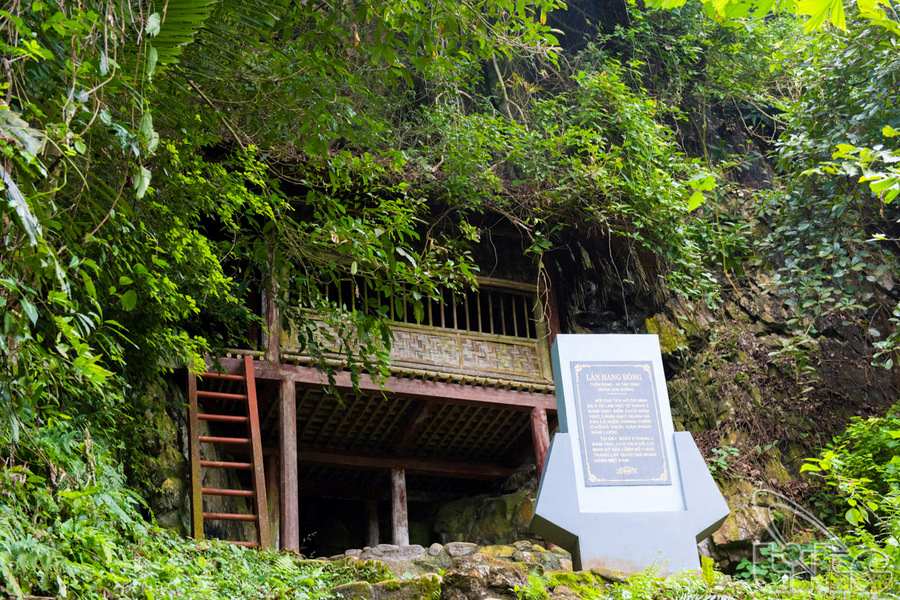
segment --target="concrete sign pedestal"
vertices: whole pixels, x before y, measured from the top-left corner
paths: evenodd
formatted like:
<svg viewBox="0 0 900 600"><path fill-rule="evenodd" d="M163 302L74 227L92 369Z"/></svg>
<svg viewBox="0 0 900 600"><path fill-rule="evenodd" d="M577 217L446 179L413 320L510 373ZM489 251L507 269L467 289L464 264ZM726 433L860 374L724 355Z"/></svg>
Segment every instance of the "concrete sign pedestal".
<svg viewBox="0 0 900 600"><path fill-rule="evenodd" d="M626 575L651 568L661 575L700 568L696 544L717 529L728 515L728 508L689 432L674 432L657 337L653 335L559 335L553 347L553 362L560 430L554 435L541 481L532 530L572 552L574 567Z"/></svg>

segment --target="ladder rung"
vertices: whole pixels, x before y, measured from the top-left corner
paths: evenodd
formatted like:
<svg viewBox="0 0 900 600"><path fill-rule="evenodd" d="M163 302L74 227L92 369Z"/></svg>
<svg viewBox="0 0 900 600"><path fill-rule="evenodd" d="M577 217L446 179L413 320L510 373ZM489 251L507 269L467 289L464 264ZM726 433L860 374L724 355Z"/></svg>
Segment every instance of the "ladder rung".
<svg viewBox="0 0 900 600"><path fill-rule="evenodd" d="M205 443L235 444L249 444L251 439L243 437L231 437L209 436L201 435L199 437L199 441Z"/></svg>
<svg viewBox="0 0 900 600"><path fill-rule="evenodd" d="M252 490L235 489L213 488L207 488L205 487L201 489L202 494L206 495L227 496L232 496L251 497L255 496L255 492Z"/></svg>
<svg viewBox="0 0 900 600"><path fill-rule="evenodd" d="M202 467L213 468L225 468L244 469L248 470L252 468L252 463L246 462L215 461L207 460L201 460L200 463Z"/></svg>
<svg viewBox="0 0 900 600"><path fill-rule="evenodd" d="M203 519L214 520L226 520L249 521L256 521L257 519L256 514L236 513L203 512Z"/></svg>
<svg viewBox="0 0 900 600"><path fill-rule="evenodd" d="M196 391L198 398L204 398L226 400L246 400L247 398L246 394L239 394L220 392L201 390Z"/></svg>
<svg viewBox="0 0 900 600"><path fill-rule="evenodd" d="M222 373L216 372L206 372L199 375L202 379L216 379L232 381L238 381L242 382L246 380L244 375Z"/></svg>
<svg viewBox="0 0 900 600"><path fill-rule="evenodd" d="M242 541L226 540L230 543L240 546L251 548L258 548L258 542L246 541Z"/></svg>
<svg viewBox="0 0 900 600"><path fill-rule="evenodd" d="M197 413L198 420L213 421L235 423L243 423L248 421L248 417L245 416L233 415L211 414L207 413Z"/></svg>

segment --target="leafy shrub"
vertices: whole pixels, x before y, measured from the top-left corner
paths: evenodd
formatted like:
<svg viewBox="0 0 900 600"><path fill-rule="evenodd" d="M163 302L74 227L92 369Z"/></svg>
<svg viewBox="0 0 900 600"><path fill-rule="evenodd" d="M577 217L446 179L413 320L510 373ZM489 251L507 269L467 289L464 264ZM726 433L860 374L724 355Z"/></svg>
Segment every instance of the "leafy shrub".
<svg viewBox="0 0 900 600"><path fill-rule="evenodd" d="M826 489L817 498L817 504L824 516L847 530L847 539L851 547L851 554L857 554L874 567L881 569L900 569L900 477L900 406L895 406L886 416L865 419L855 418L843 433L838 436L815 458L808 459L800 470L818 477Z"/></svg>
<svg viewBox="0 0 900 600"><path fill-rule="evenodd" d="M822 497L831 500L827 506L846 509L832 511L832 517L842 513L848 523L855 526L869 521L871 517L890 516L900 500L900 407L896 406L884 417L854 418L844 432L835 438L818 457L807 460L800 470L819 476L830 492Z"/></svg>
<svg viewBox="0 0 900 600"><path fill-rule="evenodd" d="M886 204L865 185L859 182L861 165L846 161L838 164L833 161L834 152L857 146L876 147L884 143L885 127L900 124L900 104L895 89L900 70L897 36L884 29L862 23L854 25L848 34L824 33L815 39L797 73L803 91L789 106L785 116L788 127L780 139L778 157L784 187L766 196L760 214L771 230L761 246L777 267L775 280L794 316L792 323L797 330L818 333L832 316L856 319L874 342L880 342L881 362L890 368L894 325L882 315L890 315L897 302L891 291L898 268L897 254L889 239L900 214L897 203Z"/></svg>
<svg viewBox="0 0 900 600"><path fill-rule="evenodd" d="M553 94L532 93L525 99L522 121L507 119L488 106L474 112L451 104L422 111L417 133L422 139L418 160L424 162L419 183L433 197L443 200L464 215L498 212L522 230L531 245L527 252L540 255L560 240L555 235L566 231L582 238L611 238L623 243L645 272L635 276L650 281L662 274L669 290L698 298L716 292L716 282L708 272L690 226L691 199L699 205L714 179L680 151L672 130L661 122L659 105L642 88L629 85L628 68L592 46L580 54L565 79L564 89Z"/></svg>
<svg viewBox="0 0 900 600"><path fill-rule="evenodd" d="M252 551L218 541L196 542L184 539L143 519L141 499L125 486L124 477L102 439L93 439L88 430L70 420L58 419L39 429L26 428L21 431L21 443L13 447L8 438L0 438L5 466L0 469L0 589L14 597L30 594L75 598L287 598L310 599L329 597L332 586L354 580L384 578L384 574L366 565L301 561L294 555Z"/></svg>

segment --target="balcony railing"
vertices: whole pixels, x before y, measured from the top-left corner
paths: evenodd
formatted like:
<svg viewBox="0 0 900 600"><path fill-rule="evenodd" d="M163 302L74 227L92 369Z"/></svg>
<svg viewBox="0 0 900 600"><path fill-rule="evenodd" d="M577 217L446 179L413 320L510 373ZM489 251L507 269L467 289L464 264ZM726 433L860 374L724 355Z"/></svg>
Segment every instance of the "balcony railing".
<svg viewBox="0 0 900 600"><path fill-rule="evenodd" d="M443 292L441 301L428 301L421 310L415 311L408 306L390 303L389 320L393 336L390 354L391 368L437 379L455 379L492 385L513 384L517 383L547 385L552 381L549 358L547 329L542 306L534 285L485 278L479 280L479 290L462 293ZM367 289L353 288L356 283L350 281L331 286L327 293L332 299L350 308L372 305ZM285 361L309 362L294 333L284 332L281 337L280 352ZM338 337L323 322L318 322L325 340ZM340 359L339 348L333 347L333 359Z"/></svg>

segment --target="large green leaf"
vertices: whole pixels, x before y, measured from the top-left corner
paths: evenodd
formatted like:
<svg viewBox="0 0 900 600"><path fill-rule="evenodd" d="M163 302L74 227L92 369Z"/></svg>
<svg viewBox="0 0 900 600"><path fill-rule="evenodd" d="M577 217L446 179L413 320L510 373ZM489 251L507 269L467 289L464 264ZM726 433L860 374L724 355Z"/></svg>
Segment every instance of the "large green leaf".
<svg viewBox="0 0 900 600"><path fill-rule="evenodd" d="M152 45L157 53L157 69L177 63L185 47L194 41L196 34L202 28L217 4L217 0L169 0L159 22L152 15L148 20L148 33L159 31L153 38Z"/></svg>

